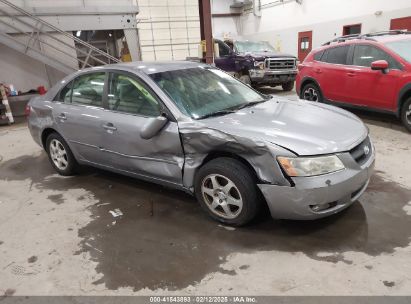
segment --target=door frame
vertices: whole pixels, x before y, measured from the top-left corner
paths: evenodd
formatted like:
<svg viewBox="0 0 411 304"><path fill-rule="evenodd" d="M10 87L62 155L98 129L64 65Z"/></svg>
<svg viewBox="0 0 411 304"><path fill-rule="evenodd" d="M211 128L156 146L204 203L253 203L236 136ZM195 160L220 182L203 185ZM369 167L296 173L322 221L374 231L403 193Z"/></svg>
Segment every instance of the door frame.
<svg viewBox="0 0 411 304"><path fill-rule="evenodd" d="M313 31L311 30L307 31L298 32L298 38L297 45L298 55L298 59L301 63L311 51L312 49ZM302 50L301 47L301 39L308 37L309 39L309 47L306 49Z"/></svg>

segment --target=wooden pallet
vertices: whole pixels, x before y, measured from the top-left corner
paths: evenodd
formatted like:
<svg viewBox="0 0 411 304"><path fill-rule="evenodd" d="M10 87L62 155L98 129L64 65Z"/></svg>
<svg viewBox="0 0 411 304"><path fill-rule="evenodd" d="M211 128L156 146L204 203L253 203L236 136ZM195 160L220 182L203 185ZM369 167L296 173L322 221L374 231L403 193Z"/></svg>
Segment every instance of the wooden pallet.
<svg viewBox="0 0 411 304"><path fill-rule="evenodd" d="M5 88L1 83L0 85L0 92L2 99L2 103L6 108L6 113L5 113L7 118L8 118L10 124L14 123L14 119L12 113L7 97Z"/></svg>

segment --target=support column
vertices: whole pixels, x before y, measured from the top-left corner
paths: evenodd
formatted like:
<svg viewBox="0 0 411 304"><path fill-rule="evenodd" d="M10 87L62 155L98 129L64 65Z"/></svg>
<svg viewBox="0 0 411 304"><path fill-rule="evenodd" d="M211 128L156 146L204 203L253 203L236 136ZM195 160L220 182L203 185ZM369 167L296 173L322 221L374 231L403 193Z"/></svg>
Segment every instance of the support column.
<svg viewBox="0 0 411 304"><path fill-rule="evenodd" d="M199 12L200 22L201 40L205 40L206 42L205 62L208 64L212 64L214 60L213 59L213 39L212 30L211 11L211 7L210 0L199 0Z"/></svg>

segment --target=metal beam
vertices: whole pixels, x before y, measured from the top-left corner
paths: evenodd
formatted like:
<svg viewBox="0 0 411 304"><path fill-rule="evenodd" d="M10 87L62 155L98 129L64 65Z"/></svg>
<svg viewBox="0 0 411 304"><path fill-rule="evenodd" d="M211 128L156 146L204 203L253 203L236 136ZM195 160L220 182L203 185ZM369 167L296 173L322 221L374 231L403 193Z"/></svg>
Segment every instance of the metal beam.
<svg viewBox="0 0 411 304"><path fill-rule="evenodd" d="M213 37L212 32L211 11L211 7L210 0L199 0L199 8L200 26L201 40L205 40L206 42L205 62L208 64L212 64L214 60L213 59Z"/></svg>

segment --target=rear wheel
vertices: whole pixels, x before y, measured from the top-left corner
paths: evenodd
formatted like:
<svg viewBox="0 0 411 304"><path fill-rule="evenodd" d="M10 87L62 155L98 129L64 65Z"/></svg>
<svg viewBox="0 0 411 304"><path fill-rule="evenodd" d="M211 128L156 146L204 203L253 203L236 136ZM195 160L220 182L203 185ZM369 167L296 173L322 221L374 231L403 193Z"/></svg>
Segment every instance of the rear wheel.
<svg viewBox="0 0 411 304"><path fill-rule="evenodd" d="M404 103L401 110L401 119L403 124L410 133L411 131L411 98L408 98Z"/></svg>
<svg viewBox="0 0 411 304"><path fill-rule="evenodd" d="M316 102L323 102L323 99L322 94L319 88L316 84L312 83L309 83L303 87L301 91L300 98L306 100Z"/></svg>
<svg viewBox="0 0 411 304"><path fill-rule="evenodd" d="M294 87L294 81L290 81L290 82L283 83L282 85L282 89L285 91L292 91Z"/></svg>
<svg viewBox="0 0 411 304"><path fill-rule="evenodd" d="M65 176L69 176L74 174L78 165L69 147L63 138L59 134L55 133L51 133L47 138L46 143L46 149L51 163L55 170L61 175Z"/></svg>
<svg viewBox="0 0 411 304"><path fill-rule="evenodd" d="M236 226L241 226L246 224L252 220L257 214L260 208L261 202L258 192L255 179L247 167L239 161L229 158L217 158L204 165L199 171L196 176L195 187L195 194L203 209L214 219L225 224Z"/></svg>

